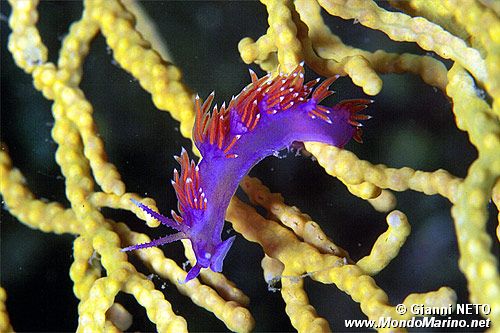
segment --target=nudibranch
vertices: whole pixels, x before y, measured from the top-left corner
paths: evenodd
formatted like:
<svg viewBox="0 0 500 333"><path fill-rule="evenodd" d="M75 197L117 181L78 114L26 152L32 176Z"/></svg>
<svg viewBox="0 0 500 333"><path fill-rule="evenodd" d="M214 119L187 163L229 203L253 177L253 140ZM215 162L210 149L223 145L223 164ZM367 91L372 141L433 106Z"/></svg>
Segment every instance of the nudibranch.
<svg viewBox="0 0 500 333"><path fill-rule="evenodd" d="M318 85L319 79L304 83L304 70L302 62L291 74L280 74L274 77L269 74L260 78L250 69L251 83L232 99L227 107L223 104L219 109L216 105L211 113L209 109L215 95L211 93L202 105L198 96L195 99L196 117L193 132L194 142L202 156L197 164L188 158L188 154L183 147L180 157L175 157L180 165L180 173L175 169L172 183L178 199L178 214L172 210L172 219L159 214L147 206L134 200L135 204L148 214L170 228L175 229L177 233L146 243L130 246L121 251L128 251L158 246L185 238L190 239L196 258L196 264L187 272L186 282L196 277L202 268L209 268L216 272L222 271L223 261L236 236L223 241L221 237L227 207L241 180L254 165L264 158L291 145L295 141L314 141L342 147L352 138L361 142L361 130L359 121L370 117L359 112L367 107L372 101L368 99L345 100L331 107L318 104L324 99L334 93L328 89L338 76L329 78Z"/></svg>

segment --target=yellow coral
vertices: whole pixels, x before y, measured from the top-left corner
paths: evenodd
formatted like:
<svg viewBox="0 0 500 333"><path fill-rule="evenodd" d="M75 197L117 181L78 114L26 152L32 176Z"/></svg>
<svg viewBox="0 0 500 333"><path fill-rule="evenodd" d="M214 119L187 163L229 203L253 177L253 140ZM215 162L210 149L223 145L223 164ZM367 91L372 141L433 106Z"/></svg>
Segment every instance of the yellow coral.
<svg viewBox="0 0 500 333"><path fill-rule="evenodd" d="M375 243L371 252L368 256L362 258L357 263L367 274L374 275L378 273L387 266L389 262L397 256L401 247L410 233L410 226L405 215L399 211L392 211L387 217L388 229L385 233L381 234Z"/></svg>
<svg viewBox="0 0 500 333"><path fill-rule="evenodd" d="M471 142L476 145L481 154L471 166L466 177L460 187L456 202L452 210L455 221L457 236L461 257L459 263L461 269L469 280L470 297L472 302L491 304L492 309L490 316L493 323L500 322L500 275L497 268L498 260L491 252L491 241L486 230L487 214L487 205L492 195L492 190L496 180L500 175L500 124L496 121L488 121L489 116L494 119L489 110L489 106L475 94L473 79L463 69L459 64L455 64L449 72L449 83L447 92L454 101L454 111L457 118L457 125L468 132Z"/></svg>
<svg viewBox="0 0 500 333"><path fill-rule="evenodd" d="M11 324L10 326L9 318L7 313L5 304L7 296L5 291L4 289L0 287L0 331L4 332L8 332L13 331Z"/></svg>
<svg viewBox="0 0 500 333"><path fill-rule="evenodd" d="M293 230L295 234L303 239L307 243L311 244L323 253L327 253L342 257L348 257L348 253L343 249L336 245L326 236L317 223L313 222L308 215L301 213L297 207L290 207L285 204L282 196L278 193L271 193L268 188L261 183L257 178L246 177L241 184L242 188L249 197L252 203L258 204L264 207L280 221L286 226Z"/></svg>
<svg viewBox="0 0 500 333"><path fill-rule="evenodd" d="M264 250L262 265L265 281L271 285L281 279L281 292L291 324L301 332L327 331L331 328L310 303L303 284L306 279L335 286L349 295L370 320L388 316L397 319L409 319L411 314L400 315L372 277L384 269L398 254L411 230L404 212L397 211L395 192L411 190L447 198L451 204L460 253L459 266L468 281L471 303L488 303L493 311L488 315L495 331L500 325L500 281L497 258L491 251L492 236L486 230L489 199L499 208L500 202L500 74L500 24L498 4L488 0L460 2L456 0L391 2L405 12L390 12L369 0L261 0L268 12L267 32L255 41L249 37L242 38L237 48L245 64L257 63L266 71L291 71L302 59L319 74L348 76L369 95L379 94L383 86L382 73L412 73L420 76L423 81L444 91L451 99L458 128L466 132L480 154L462 179L445 170L428 171L375 165L358 157L352 152L318 143L305 143L306 147L328 174L339 179L351 194L369 203L378 211L387 213L388 230L380 235L369 254L358 260L351 259L347 250L337 246L312 218L297 208L286 204L282 195L272 192L255 178L246 177L241 186L252 203L263 207L269 213L269 220L252 208L234 197L226 217L245 239L259 244ZM146 311L148 317L161 332L187 331L189 324L170 304L170 296L162 292L132 264L120 248L129 244L150 241L149 236L131 231L125 224L104 217L102 208L129 210L153 228L160 223L147 216L131 203L131 197L157 209L155 201L129 192L116 166L108 161L104 143L97 130L91 104L80 87L83 65L93 39L99 32L104 36L116 62L134 77L151 96L156 108L169 112L180 124L180 134L189 139L194 121L193 92L183 83L181 71L168 58L168 52L147 16L133 0L85 0L82 17L72 24L62 43L57 62L48 62L48 52L37 27L37 0L11 0L12 11L9 21L12 32L7 44L16 64L33 78L34 87L52 103L53 126L51 134L58 147L54 157L65 179L66 195L71 207L37 198L29 189L21 172L13 166L5 146L0 153L0 191L9 212L27 226L46 232L74 234L73 261L69 273L79 305L78 331L116 331L129 329L132 316L115 298L121 292L130 294ZM153 248L135 253L149 271L168 281L197 305L210 311L233 331L251 331L256 322L247 308L250 300L236 285L221 274L203 270L200 278L181 285L186 272L159 249ZM384 32L391 40L411 42L454 63L449 72L441 61L430 56L392 53L381 50L373 52L350 46L333 33L321 14L322 9L330 14ZM436 291L409 295L401 302L405 305L420 304L441 307L457 303L456 293L446 286ZM6 292L0 287L0 331L12 331L6 309ZM478 97L478 87L484 87L492 102ZM189 241L184 241L186 258L194 260ZM496 237L500 241L500 222Z"/></svg>

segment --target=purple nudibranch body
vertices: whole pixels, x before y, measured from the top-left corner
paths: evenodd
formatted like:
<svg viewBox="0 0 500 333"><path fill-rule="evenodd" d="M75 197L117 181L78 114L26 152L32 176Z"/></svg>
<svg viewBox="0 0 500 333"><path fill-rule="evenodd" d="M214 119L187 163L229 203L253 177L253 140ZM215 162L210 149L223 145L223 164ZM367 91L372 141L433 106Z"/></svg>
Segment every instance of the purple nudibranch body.
<svg viewBox="0 0 500 333"><path fill-rule="evenodd" d="M233 98L227 107L223 104L219 110L216 105L211 114L209 109L214 96L213 92L201 106L198 95L195 100L197 114L193 131L194 141L202 156L198 164L190 161L187 153L183 148L180 157L175 157L181 166L180 175L175 169L172 184L177 193L179 214L172 211L173 220L153 211L145 205L134 200L134 203L147 213L178 232L148 243L126 247L123 251L133 250L156 246L186 238L190 239L196 258L196 263L186 275L186 282L196 277L202 268L209 268L216 272L222 271L223 260L232 244L235 236L223 241L221 237L227 207L241 180L255 164L264 158L284 148L288 147L295 141L314 141L342 147L352 138L361 141L361 124L357 121L371 118L358 112L365 109L373 101L366 99L345 100L331 107L319 105L322 100L334 92L327 89L337 77L329 78L314 88L318 84L319 79L304 83L304 70L302 63L290 74L281 74L271 79L269 74L259 79L250 69L252 81L239 95Z"/></svg>

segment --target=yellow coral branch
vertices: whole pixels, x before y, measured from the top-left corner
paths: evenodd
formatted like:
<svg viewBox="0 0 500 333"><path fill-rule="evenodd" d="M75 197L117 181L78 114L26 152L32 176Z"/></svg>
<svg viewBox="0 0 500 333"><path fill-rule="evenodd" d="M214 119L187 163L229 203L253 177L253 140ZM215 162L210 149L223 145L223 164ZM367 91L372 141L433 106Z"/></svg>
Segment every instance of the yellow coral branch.
<svg viewBox="0 0 500 333"><path fill-rule="evenodd" d="M415 42L425 50L434 51L443 58L457 61L470 71L476 78L482 82L488 81L488 75L484 61L478 51L467 46L464 41L422 17L417 17L413 18L403 13L393 12L387 11L379 7L372 0L319 0L320 5L331 15L342 17L344 19L355 19L361 24L373 29L379 30L385 33L393 40L398 41Z"/></svg>
<svg viewBox="0 0 500 333"><path fill-rule="evenodd" d="M274 284L280 280L283 273L285 267L283 263L277 259L269 257L266 253L261 261L261 266L263 270L263 275L264 279L268 284L268 288L272 289Z"/></svg>
<svg viewBox="0 0 500 333"><path fill-rule="evenodd" d="M17 65L27 73L31 73L33 70L47 61L48 52L46 47L43 43L35 24L38 20L38 13L36 9L39 0L24 0L20 1L10 0L9 2L12 7L12 13L9 21L9 25L12 29L12 33L9 38L8 47Z"/></svg>
<svg viewBox="0 0 500 333"><path fill-rule="evenodd" d="M115 167L106 161L106 155L103 148L102 140L97 136L94 123L91 116L92 107L85 99L82 92L73 85L79 83L82 58L88 53L88 44L96 32L96 27L91 24L85 12L80 22L76 23L73 29L73 34L68 35L62 45L60 61L61 68L57 70L54 64L46 62L46 48L43 44L34 25L37 19L36 5L38 1L12 1L13 9L10 22L13 32L9 38L9 50L13 53L17 63L29 73L33 74L35 88L43 92L44 96L49 99L55 99L60 103L55 103L53 112L56 120L64 111L79 129L84 145L84 153L89 159L98 184L106 191L121 194L124 190L124 186ZM36 61L30 58L35 54L40 55L40 59ZM78 33L82 34L74 38Z"/></svg>
<svg viewBox="0 0 500 333"><path fill-rule="evenodd" d="M452 213L455 223L460 254L459 266L466 276L469 282L470 297L472 302L489 304L492 308L490 318L493 323L500 323L500 275L498 271L498 260L491 252L491 240L488 236L486 229L487 215L487 205L492 193L492 189L500 173L500 125L496 122L488 122L488 117L494 117L489 113L487 104L475 94L473 80L460 65L455 64L449 72L449 84L447 88L447 92L454 102L454 112L456 116L457 126L468 131L471 142L477 146L481 153L478 159L472 164L464 181L460 186L456 202L452 209Z"/></svg>
<svg viewBox="0 0 500 333"><path fill-rule="evenodd" d="M500 179L498 179L492 190L492 199L497 208L498 214L497 215L498 224L496 229L496 233L498 241L500 242Z"/></svg>
<svg viewBox="0 0 500 333"><path fill-rule="evenodd" d="M213 288L223 298L228 301L233 301L240 304L244 306L248 306L250 302L249 297L236 287L235 283L229 280L221 273L216 273L211 270L207 269L203 269L200 273L201 279L204 283ZM188 240L182 240L185 250L185 254L188 259L193 266L196 262L195 255L191 245Z"/></svg>
<svg viewBox="0 0 500 333"><path fill-rule="evenodd" d="M192 95L188 89L181 81L181 72L172 64L165 62L155 50L151 49L149 44L134 28L133 16L117 1L92 0L84 2L91 13L92 18L98 22L102 33L105 37L108 45L113 51L113 56L119 64L136 78L144 89L151 93L153 101L158 109L169 111L173 118L180 122L180 132L186 137L190 137L194 119L194 112Z"/></svg>
<svg viewBox="0 0 500 333"><path fill-rule="evenodd" d="M387 217L388 230L379 236L372 249L370 255L364 257L357 262L357 265L369 275L375 275L385 268L398 254L406 239L410 233L410 225L405 214L399 211L392 211Z"/></svg>
<svg viewBox="0 0 500 333"><path fill-rule="evenodd" d="M142 203L146 205L158 213L158 211L155 200L151 198L142 198L135 194L131 193L126 193L121 196L118 196L114 194L105 193L101 192L93 192L89 197L89 201L96 207L100 208L105 207L116 209L121 209L128 210L134 213L140 219L145 221L148 226L153 228L157 227L162 224L157 220L152 217L136 206L130 199L133 199Z"/></svg>
<svg viewBox="0 0 500 333"><path fill-rule="evenodd" d="M313 247L305 243L300 242L294 237L292 232L279 226L276 222L264 219L252 209L234 197L228 210L226 217L232 223L235 230L243 234L246 239L257 242L263 247L266 254L281 261L285 264L284 274L288 277L298 277L305 272L313 272L324 267L332 267L344 264L343 260L333 255L322 255ZM302 283L298 285L288 284L282 280L282 296L287 304L286 309L292 323L297 328L306 328L311 331L320 331L324 329L326 322L318 316L304 295ZM303 313L306 317L304 321L300 321ZM296 256L297 252L303 255Z"/></svg>
<svg viewBox="0 0 500 333"><path fill-rule="evenodd" d="M292 13L290 10L291 4L290 0L261 0L266 5L269 15L268 20L270 28L269 33L270 38L272 38L277 49L278 59L281 66L281 70L285 72L291 72L303 58L301 45L296 36L297 28L291 19Z"/></svg>
<svg viewBox="0 0 500 333"><path fill-rule="evenodd" d="M73 252L74 260L70 268L69 274L74 284L73 290L77 298L82 299L88 295L91 287L96 280L101 277L101 266L97 258L93 256L97 256L92 246L90 239L82 236L80 236L74 241L73 248Z"/></svg>
<svg viewBox="0 0 500 333"><path fill-rule="evenodd" d="M131 314L119 303L114 303L109 309L106 313L106 323L110 322L114 329L113 332L118 332L127 330L132 324L133 319ZM104 328L107 329L107 327Z"/></svg>
<svg viewBox="0 0 500 333"><path fill-rule="evenodd" d="M13 168L11 160L6 151L6 147L2 146L0 153L0 191L10 212L29 227L38 229L45 232L66 233L72 233L76 234L82 232L82 227L74 217L74 213L68 209L64 209L60 204L55 202L47 203L36 199L27 186L24 177L18 169Z"/></svg>
<svg viewBox="0 0 500 333"><path fill-rule="evenodd" d="M124 288L125 292L132 294L142 306L146 308L148 317L156 324L159 332L187 332L187 324L185 319L175 314L170 304L164 298L163 293L155 289L154 284L144 277L135 275L127 280Z"/></svg>
<svg viewBox="0 0 500 333"><path fill-rule="evenodd" d="M98 31L98 26L89 16L88 11L84 10L82 18L71 25L68 35L64 40L59 55L57 66L59 70L56 75L50 71L45 72L43 78L45 85L50 85L51 82L46 82L48 81L55 80L57 75L63 81L67 82L72 86L78 86L81 80L83 60L90 50L90 43L96 35Z"/></svg>
<svg viewBox="0 0 500 333"><path fill-rule="evenodd" d="M446 287L440 287L437 291L425 293L414 293L407 296L402 303L409 309L416 304L420 305L421 304L433 308L446 308L450 306L455 307L457 300L457 296L454 290L450 288Z"/></svg>
<svg viewBox="0 0 500 333"><path fill-rule="evenodd" d="M353 300L360 303L362 311L371 319L376 320L381 317L404 318L408 319L412 315L408 313L401 317L388 303L388 297L362 269L356 265L346 265L343 259L330 254L322 254L311 245L298 241L291 232L280 227L276 222L264 219L254 210L234 197L225 217L233 224L236 231L240 232L247 240L260 243L267 255L282 262L285 267L282 278L282 295L287 305L286 310L294 326L301 331L322 331L326 329L325 322L316 313L304 294L301 279L304 273L317 281L327 284L334 284L340 289L352 296ZM447 287L443 292L434 292L426 293L424 304L445 303L451 299L450 293L455 293Z"/></svg>
<svg viewBox="0 0 500 333"><path fill-rule="evenodd" d="M167 46L164 42L160 32L155 24L149 17L144 9L138 1L134 0L122 0L122 3L127 10L134 16L136 24L135 23L135 28L142 36L146 40L151 43L152 49L156 50L160 54L163 59L167 61L171 61L171 57Z"/></svg>
<svg viewBox="0 0 500 333"><path fill-rule="evenodd" d="M294 231L295 234L303 239L307 243L313 245L323 253L327 253L342 257L348 257L348 253L343 249L332 242L324 233L316 222L312 221L308 215L304 214L296 207L291 207L285 204L282 196L278 193L273 193L256 178L246 176L241 185L242 188L249 197L252 202L260 205L265 208L285 225Z"/></svg>
<svg viewBox="0 0 500 333"><path fill-rule="evenodd" d="M352 79L355 84L362 86L365 92L370 95L379 93L383 83L377 73L397 73L408 72L420 75L425 82L444 90L447 80L445 67L439 60L426 56L419 56L407 53L403 54L388 53L383 50L378 50L374 53L345 45L338 36L334 35L324 22L320 12L321 8L316 1L299 0L295 4L297 10L308 29L308 35L315 53L326 61L332 59L346 66L345 70L338 72L322 72L329 67L319 64L313 64L313 68L324 75L341 74L345 71Z"/></svg>
<svg viewBox="0 0 500 333"><path fill-rule="evenodd" d="M299 278L295 279L285 278L282 281L282 286L281 293L286 305L286 311L290 318L292 325L300 332L329 332L330 330L328 322L323 318L319 317L314 308L309 302L306 292L304 291L303 280ZM284 274L290 273L285 269Z"/></svg>
<svg viewBox="0 0 500 333"><path fill-rule="evenodd" d="M366 200L374 207L374 209L380 212L388 212L392 210L396 207L397 201L394 195L391 191L387 190L382 190L379 196L375 198Z"/></svg>
<svg viewBox="0 0 500 333"><path fill-rule="evenodd" d="M214 289L202 284L196 279L185 284L183 282L187 273L172 260L165 257L159 248L152 248L141 251L137 251L136 255L157 274L161 277L172 282L180 292L191 298L194 303L212 312L228 326L232 330L242 332L250 331L254 325L254 320L248 310L242 306L246 301L247 297L242 292L231 286L226 287L226 293L227 300L220 296ZM118 223L114 225L114 229L127 244L135 244L148 242L151 240L145 235L133 232L123 223Z"/></svg>
<svg viewBox="0 0 500 333"><path fill-rule="evenodd" d="M7 297L5 290L1 287L0 288L0 331L3 332L13 332L13 329L10 323L8 315L5 304Z"/></svg>
<svg viewBox="0 0 500 333"><path fill-rule="evenodd" d="M392 6L399 9L412 16L420 16L424 17L430 21L439 25L456 36L465 41L470 41L471 37L464 28L458 25L451 12L446 9L443 1L412 0L406 1L389 0ZM478 45L474 45L475 49ZM471 42L474 43L473 39Z"/></svg>
<svg viewBox="0 0 500 333"><path fill-rule="evenodd" d="M405 167L400 169L390 168L384 165L373 165L369 162L360 160L351 152L319 143L313 143L307 142L305 148L317 158L319 164L323 166L328 174L338 177L341 181L347 184L359 184L366 181L372 183L376 186L385 189L389 188L396 191L403 191L410 189L424 193L428 195L439 194L447 198L452 202L455 202L459 184L461 183L461 179L453 176L446 171L441 169L433 172L425 172Z"/></svg>
<svg viewBox="0 0 500 333"><path fill-rule="evenodd" d="M486 58L485 56L486 68L490 79L484 82L484 86L493 99L493 110L500 119L500 70L499 66L500 60L500 22L498 14L486 7L482 6L474 1L467 1L467 2L452 0L446 0L443 4L450 12L461 26L486 50Z"/></svg>

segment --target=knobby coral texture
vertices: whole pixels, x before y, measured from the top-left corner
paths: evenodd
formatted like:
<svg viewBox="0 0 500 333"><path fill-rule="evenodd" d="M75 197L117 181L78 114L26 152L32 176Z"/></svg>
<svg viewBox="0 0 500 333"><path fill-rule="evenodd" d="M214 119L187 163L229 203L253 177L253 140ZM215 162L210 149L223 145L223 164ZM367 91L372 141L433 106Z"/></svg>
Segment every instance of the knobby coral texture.
<svg viewBox="0 0 500 333"><path fill-rule="evenodd" d="M500 201L500 7L492 0L473 1L265 0L258 2L146 2L122 1L46 2L15 0L2 3L2 149L0 153L0 189L3 201L1 254L0 331L66 330L91 331L150 330L162 331L313 331L346 330L344 319L389 317L409 320L413 313L397 314L398 303L448 307L460 303L490 304L491 330L500 328L499 224L497 220ZM164 241L187 238L178 243L123 252L164 236ZM192 148L193 163L184 150L177 160L183 168L169 182L181 148ZM194 232L193 218L208 212L213 198L216 205ZM236 96L228 105L211 110L210 103L227 101ZM311 109L300 109L301 102L316 98ZM334 119L337 104L350 111ZM363 126L363 144L349 140L353 136L360 141L359 119ZM365 112L373 119L355 113L374 100ZM160 216L176 208L171 221ZM327 89L337 75L333 97ZM269 154L278 156L264 159L245 175L250 167ZM343 120L346 127L327 129ZM316 124L312 135L305 122ZM164 224L180 231L174 236ZM248 66L258 73L248 77ZM268 132L258 128L271 123ZM358 102L340 102L357 97ZM322 75L323 85L314 79Z"/></svg>

